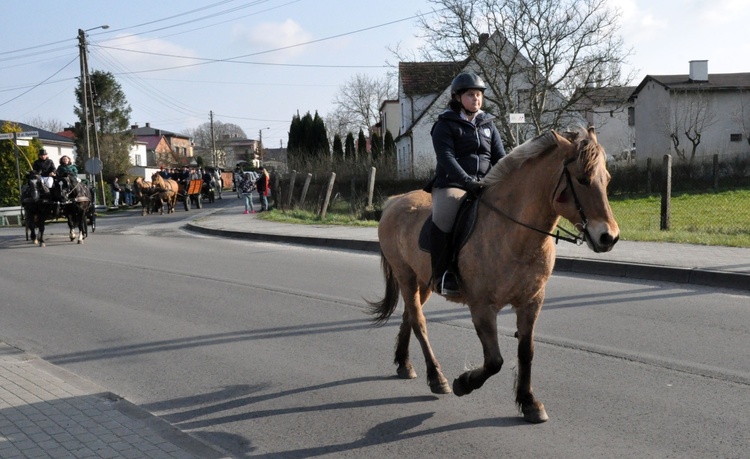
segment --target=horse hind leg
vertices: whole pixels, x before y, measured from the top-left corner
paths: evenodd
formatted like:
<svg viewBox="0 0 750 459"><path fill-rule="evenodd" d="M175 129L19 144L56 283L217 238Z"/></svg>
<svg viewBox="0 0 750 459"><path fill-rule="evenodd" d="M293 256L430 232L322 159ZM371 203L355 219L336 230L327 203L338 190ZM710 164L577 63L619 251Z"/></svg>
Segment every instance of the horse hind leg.
<svg viewBox="0 0 750 459"><path fill-rule="evenodd" d="M422 311L423 302L429 298L430 294L426 286L419 287L415 278L411 283L400 283L405 305L404 319L407 320L419 343L423 353L427 369L427 382L432 392L438 394L446 394L451 392L451 388L431 347L428 337L426 320ZM404 335L402 327L402 332L399 335L400 340Z"/></svg>

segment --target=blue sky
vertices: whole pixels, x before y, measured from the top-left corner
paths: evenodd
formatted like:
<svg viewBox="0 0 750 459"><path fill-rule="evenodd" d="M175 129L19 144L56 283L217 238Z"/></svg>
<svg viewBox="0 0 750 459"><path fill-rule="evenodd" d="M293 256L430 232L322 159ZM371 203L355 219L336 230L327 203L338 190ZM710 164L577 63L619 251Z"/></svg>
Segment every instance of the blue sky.
<svg viewBox="0 0 750 459"><path fill-rule="evenodd" d="M339 88L358 72L381 78L389 70L385 65L398 63L388 47L414 51L420 43L414 15L431 11L434 5L427 0L380 0L376 2L348 0L183 0L179 2L80 0L4 0L3 40L0 44L0 119L25 121L38 117L73 124L74 89L79 70L77 31L107 24L109 28L88 31L90 68L112 72L119 81L133 110L131 122L180 132L208 121L210 110L221 122L238 124L253 139L262 128L264 144L269 147L286 146L288 125L294 113L319 112L323 117L333 109L332 101ZM622 10L621 29L627 48L634 48L630 63L637 83L647 74L687 74L689 60L708 59L710 73L750 72L750 42L743 35L750 12L750 2L743 0L606 0ZM243 63L225 62L234 57Z"/></svg>

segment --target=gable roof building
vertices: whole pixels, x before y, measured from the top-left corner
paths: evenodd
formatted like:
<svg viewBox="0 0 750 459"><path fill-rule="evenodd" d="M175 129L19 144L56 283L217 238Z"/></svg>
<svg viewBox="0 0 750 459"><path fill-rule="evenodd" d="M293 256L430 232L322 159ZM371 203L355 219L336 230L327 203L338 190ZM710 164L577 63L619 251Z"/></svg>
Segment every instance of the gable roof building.
<svg viewBox="0 0 750 459"><path fill-rule="evenodd" d="M168 167L173 167L191 164L194 155L192 139L188 136L164 130L151 127L149 122L143 128L136 124L131 126L130 133L134 135L139 142L145 142L147 146L147 163L143 166L158 167L162 165Z"/></svg>
<svg viewBox="0 0 750 459"><path fill-rule="evenodd" d="M661 158L666 154L671 154L676 159L680 158L690 160L695 152L696 157L718 154L729 156L747 154L750 131L750 73L709 74L707 60L690 61L689 74L667 75L647 75L632 93L631 98L634 108L634 122L636 134L636 150L638 158ZM697 144L688 138L686 131L694 138L698 134Z"/></svg>
<svg viewBox="0 0 750 459"><path fill-rule="evenodd" d="M44 130L28 124L20 122L7 120L0 120L0 127L6 123L11 123L19 126L22 132L35 131L39 132L38 139L47 153L49 158L53 160L56 166L60 164L60 158L65 155L70 157L72 161L76 161L76 152L74 140L50 131Z"/></svg>

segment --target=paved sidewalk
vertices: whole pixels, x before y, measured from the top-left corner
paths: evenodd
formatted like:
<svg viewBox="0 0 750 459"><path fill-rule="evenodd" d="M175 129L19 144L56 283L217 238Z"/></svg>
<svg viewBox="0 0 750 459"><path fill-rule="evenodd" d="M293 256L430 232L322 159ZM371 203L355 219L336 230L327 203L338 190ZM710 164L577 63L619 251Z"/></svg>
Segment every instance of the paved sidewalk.
<svg viewBox="0 0 750 459"><path fill-rule="evenodd" d="M46 362L0 342L0 458L64 458L199 459L228 457L139 408L92 383Z"/></svg>
<svg viewBox="0 0 750 459"><path fill-rule="evenodd" d="M600 254L594 253L585 246L578 246L565 242L557 243L556 271L664 281L750 291L750 249L682 244L620 241L611 252ZM264 221L257 218L258 214L243 215L241 206L219 209L186 225L189 230L218 236L312 245L333 248L379 252L377 229L328 225L297 225Z"/></svg>

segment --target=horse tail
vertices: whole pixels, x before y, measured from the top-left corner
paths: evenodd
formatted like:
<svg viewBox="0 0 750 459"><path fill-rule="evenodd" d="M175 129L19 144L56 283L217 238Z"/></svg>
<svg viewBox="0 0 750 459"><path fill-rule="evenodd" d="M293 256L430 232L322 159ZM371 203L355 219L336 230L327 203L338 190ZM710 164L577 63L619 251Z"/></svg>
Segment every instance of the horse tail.
<svg viewBox="0 0 750 459"><path fill-rule="evenodd" d="M399 287L391 266L381 251L381 265L386 284L385 295L382 300L373 302L367 301L370 307L370 313L375 316L372 320L376 326L381 326L386 323L395 310L399 299Z"/></svg>

